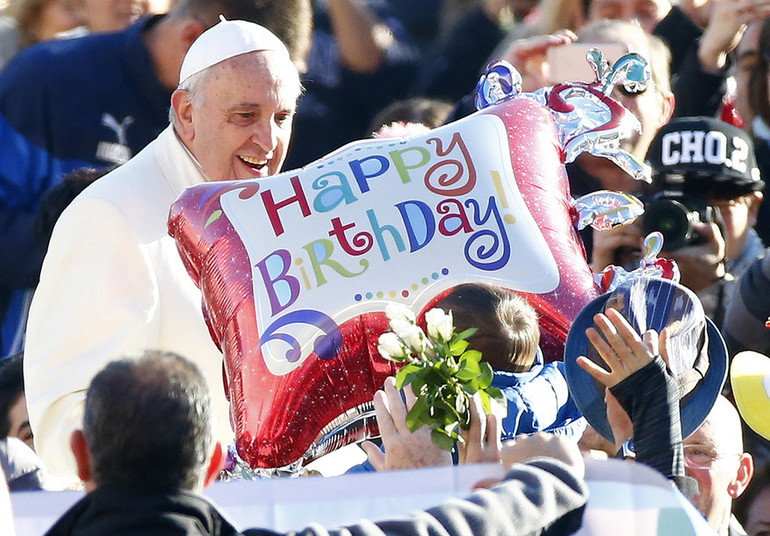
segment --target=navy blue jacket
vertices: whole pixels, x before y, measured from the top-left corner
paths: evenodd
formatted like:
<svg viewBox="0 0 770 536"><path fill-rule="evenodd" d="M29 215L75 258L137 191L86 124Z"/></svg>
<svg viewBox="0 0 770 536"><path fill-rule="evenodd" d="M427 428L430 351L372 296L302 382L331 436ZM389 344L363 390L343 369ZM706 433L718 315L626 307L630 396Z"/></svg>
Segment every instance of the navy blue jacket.
<svg viewBox="0 0 770 536"><path fill-rule="evenodd" d="M18 305L23 289L33 288L37 282L46 245L34 243L31 231L42 194L70 171L87 166L100 168L122 163L149 143L168 125L169 91L161 86L154 73L150 55L142 40L143 32L161 18L155 17L140 21L121 32L47 42L28 48L17 55L0 74L0 252L0 317L4 317L4 333L18 322ZM7 340L3 342L4 354L7 350Z"/></svg>

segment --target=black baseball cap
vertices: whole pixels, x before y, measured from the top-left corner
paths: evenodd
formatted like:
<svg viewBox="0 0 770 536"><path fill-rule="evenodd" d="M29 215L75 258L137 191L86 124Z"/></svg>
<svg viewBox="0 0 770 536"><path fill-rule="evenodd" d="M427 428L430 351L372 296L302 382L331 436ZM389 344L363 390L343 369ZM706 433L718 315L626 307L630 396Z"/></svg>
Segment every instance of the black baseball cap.
<svg viewBox="0 0 770 536"><path fill-rule="evenodd" d="M658 131L647 153L647 161L651 168L653 181L661 189L677 189L691 192L705 198L730 199L765 189L756 160L752 139L746 132L734 126L711 117L684 117L672 120Z"/></svg>

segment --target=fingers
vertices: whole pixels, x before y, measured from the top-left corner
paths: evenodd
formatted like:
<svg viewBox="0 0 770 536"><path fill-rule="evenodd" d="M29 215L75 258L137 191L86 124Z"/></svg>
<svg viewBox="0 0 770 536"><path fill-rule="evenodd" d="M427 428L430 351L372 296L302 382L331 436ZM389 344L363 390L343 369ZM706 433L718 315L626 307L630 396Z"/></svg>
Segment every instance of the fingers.
<svg viewBox="0 0 770 536"><path fill-rule="evenodd" d="M608 308L603 315L597 315L595 321L602 331L612 349L624 367L637 370L648 363L657 353L657 343L646 344L639 334L623 316L618 310ZM646 335L650 341L651 335Z"/></svg>
<svg viewBox="0 0 770 536"><path fill-rule="evenodd" d="M386 470L385 455L377 445L369 441L363 441L361 446L367 455L369 461L375 469L377 471L382 471Z"/></svg>
<svg viewBox="0 0 770 536"><path fill-rule="evenodd" d="M557 38L561 39L564 44L576 41L578 38L576 34L572 30L568 29L561 29L561 30L554 31L552 35Z"/></svg>
<svg viewBox="0 0 770 536"><path fill-rule="evenodd" d="M499 479L489 478L485 478L475 483L472 487L473 490L482 489L487 489L499 483L500 481Z"/></svg>
<svg viewBox="0 0 770 536"><path fill-rule="evenodd" d="M596 328L590 328L586 330L586 335L589 341L594 347L605 362L609 366L611 371L615 369L620 362L617 352L621 350L621 346L625 347L625 343L617 336L617 332L612 324L609 323L604 315L596 315L594 318L596 324L605 336L601 336Z"/></svg>
<svg viewBox="0 0 770 536"><path fill-rule="evenodd" d="M387 377L384 383L384 392L387 398L387 402L392 423L396 430L403 433L408 431L405 423L407 411L405 404L400 391L396 387L395 377Z"/></svg>
<svg viewBox="0 0 770 536"><path fill-rule="evenodd" d="M659 338L658 333L654 330L650 329L645 332L642 336L642 341L648 348L650 352L654 355L659 355Z"/></svg>
<svg viewBox="0 0 770 536"><path fill-rule="evenodd" d="M514 64L531 56L544 54L547 49L555 46L559 46L573 42L577 40L576 34L568 29L560 30L548 35L540 35L514 41L509 47L503 56Z"/></svg>
<svg viewBox="0 0 770 536"><path fill-rule="evenodd" d="M411 385L407 385L403 390L405 401L407 411L411 410L417 400L417 396L414 393Z"/></svg>
<svg viewBox="0 0 770 536"><path fill-rule="evenodd" d="M514 463L520 463L536 457L550 457L558 459L572 466L581 476L584 472L584 463L577 446L573 441L549 433L539 432L529 436L520 436L514 441L506 441L503 446L502 459L507 468Z"/></svg>
<svg viewBox="0 0 770 536"><path fill-rule="evenodd" d="M485 416L481 397L476 394L471 398L470 407L470 429L460 432L464 440L459 449L459 463L468 463L500 462L501 443L500 434L501 425L499 417L493 412Z"/></svg>
<svg viewBox="0 0 770 536"><path fill-rule="evenodd" d="M486 416L486 442L491 444L494 443L501 443L501 434L500 432L501 424L499 416L494 413L490 413L490 414Z"/></svg>
<svg viewBox="0 0 770 536"><path fill-rule="evenodd" d="M717 224L715 223L694 223L693 228L704 240L706 244L700 245L701 249L710 253L721 260L724 258L725 252L725 241Z"/></svg>
<svg viewBox="0 0 770 536"><path fill-rule="evenodd" d="M388 398L384 391L377 391L374 396L373 400L376 418L378 424L379 430L384 442L387 442L387 439L393 437L398 434L398 432L389 408Z"/></svg>
<svg viewBox="0 0 770 536"><path fill-rule="evenodd" d="M612 387L649 363L656 353L653 351L656 345L652 340L656 338L653 331L644 335L644 340L638 333L616 309L608 308L604 314L600 313L594 316L595 328L588 328L585 335L608 367L609 372L584 356L577 357L577 364L599 382L608 387Z"/></svg>
<svg viewBox="0 0 770 536"><path fill-rule="evenodd" d="M605 317L609 319L614 328L613 336L618 336L622 340L625 347L632 352L637 352L644 346L641 338L637 331L633 328L620 312L615 309L610 308L605 311ZM646 354L647 348L643 348Z"/></svg>
<svg viewBox="0 0 770 536"><path fill-rule="evenodd" d="M501 430L502 426L500 417L496 413L487 414L486 423L486 439L485 437L486 444L496 452L496 456L499 460L499 453L502 449Z"/></svg>
<svg viewBox="0 0 770 536"><path fill-rule="evenodd" d="M481 445L482 439L486 433L486 420L480 396L474 394L470 400L470 427L468 431L467 438L468 444L477 445Z"/></svg>
<svg viewBox="0 0 770 536"><path fill-rule="evenodd" d="M606 386L610 386L614 385L611 374L594 363L584 356L579 356L576 360L576 362L583 370L589 374L596 380Z"/></svg>
<svg viewBox="0 0 770 536"><path fill-rule="evenodd" d="M470 400L470 427L466 430L461 430L460 434L463 441L459 445L459 463L475 463L479 461L482 444L482 438L485 432L485 421L482 416L484 415L483 409L479 395L474 395Z"/></svg>

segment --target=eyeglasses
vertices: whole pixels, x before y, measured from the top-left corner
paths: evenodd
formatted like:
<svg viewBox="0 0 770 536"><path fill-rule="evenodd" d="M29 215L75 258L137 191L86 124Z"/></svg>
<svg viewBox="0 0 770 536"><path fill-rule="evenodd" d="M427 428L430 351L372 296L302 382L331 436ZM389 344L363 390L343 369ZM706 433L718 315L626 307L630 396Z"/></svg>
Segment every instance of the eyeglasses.
<svg viewBox="0 0 770 536"><path fill-rule="evenodd" d="M726 458L739 457L740 453L721 453L711 446L705 445L685 445L683 448L684 452L685 464L691 468L703 469L710 468L717 460Z"/></svg>

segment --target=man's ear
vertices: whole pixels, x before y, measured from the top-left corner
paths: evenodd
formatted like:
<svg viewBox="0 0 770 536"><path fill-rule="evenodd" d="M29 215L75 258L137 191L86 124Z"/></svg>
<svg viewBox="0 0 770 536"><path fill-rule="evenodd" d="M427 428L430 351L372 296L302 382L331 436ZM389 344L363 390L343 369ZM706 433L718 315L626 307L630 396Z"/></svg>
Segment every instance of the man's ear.
<svg viewBox="0 0 770 536"><path fill-rule="evenodd" d="M78 477L85 483L91 482L90 453L82 430L75 430L71 436L70 445L76 461Z"/></svg>
<svg viewBox="0 0 770 536"><path fill-rule="evenodd" d="M192 114L192 103L190 99L189 91L184 89L177 89L172 93L171 100L171 105L174 111L175 121L174 126L178 134L184 143L188 143L193 140L195 132Z"/></svg>
<svg viewBox="0 0 770 536"><path fill-rule="evenodd" d="M750 194L751 198L751 204L749 207L749 218L748 222L751 227L753 227L756 225L758 216L759 209L763 201L763 192L754 192Z"/></svg>
<svg viewBox="0 0 770 536"><path fill-rule="evenodd" d="M225 463L225 452L221 442L217 442L214 449L206 474L206 477L204 483L204 488L215 481L223 468Z"/></svg>
<svg viewBox="0 0 770 536"><path fill-rule="evenodd" d="M185 49L189 49L192 44L207 28L200 22L193 18L185 19L179 35Z"/></svg>
<svg viewBox="0 0 770 536"><path fill-rule="evenodd" d="M745 490L753 476L754 470L753 457L748 453L743 452L741 455L737 473L733 481L728 486L728 494L734 499L740 496Z"/></svg>
<svg viewBox="0 0 770 536"><path fill-rule="evenodd" d="M669 91L670 92L662 92L661 95L662 100L663 100L661 108L661 114L659 122L659 128L665 125L670 121L673 116L675 108L675 97L673 93Z"/></svg>

